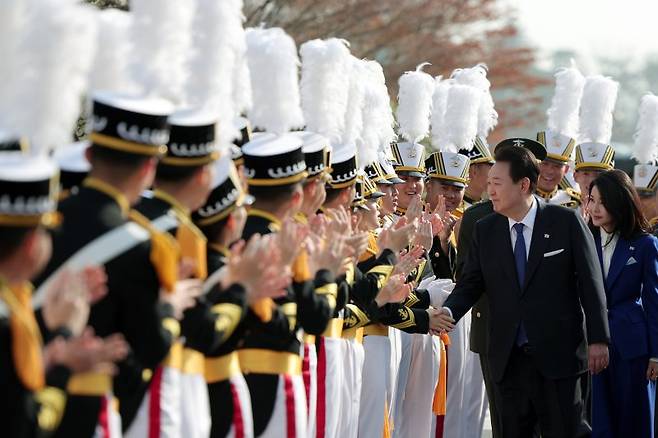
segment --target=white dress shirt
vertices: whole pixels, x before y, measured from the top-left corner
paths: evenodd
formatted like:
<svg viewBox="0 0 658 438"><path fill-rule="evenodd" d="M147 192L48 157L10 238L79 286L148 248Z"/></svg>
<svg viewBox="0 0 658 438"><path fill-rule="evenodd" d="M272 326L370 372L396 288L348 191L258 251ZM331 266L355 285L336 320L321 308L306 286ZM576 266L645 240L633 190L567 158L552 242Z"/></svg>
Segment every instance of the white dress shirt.
<svg viewBox="0 0 658 438"><path fill-rule="evenodd" d="M535 222L538 206L538 200L533 196L533 201L531 206L525 217L519 222L524 224L524 229L523 233L526 247L526 259L528 258L531 244L533 230ZM509 226L512 248L513 249L516 243L517 233L513 226L518 223L518 222L508 217ZM449 312L451 318L452 316L452 310L447 307L442 307Z"/></svg>
<svg viewBox="0 0 658 438"><path fill-rule="evenodd" d="M602 228L600 228L600 235L601 241L600 243L602 251L603 269L604 278L607 278L611 262L612 257L618 241L619 237L618 233L616 233L612 236L608 233Z"/></svg>
<svg viewBox="0 0 658 438"><path fill-rule="evenodd" d="M517 231L513 228L517 223L523 223L524 225L523 232L526 249L526 259L528 258L530 250L533 230L535 222L538 207L537 203L537 199L533 197L533 202L527 214L520 222L518 222L508 217L508 219L512 248L513 250L515 246L517 237Z"/></svg>

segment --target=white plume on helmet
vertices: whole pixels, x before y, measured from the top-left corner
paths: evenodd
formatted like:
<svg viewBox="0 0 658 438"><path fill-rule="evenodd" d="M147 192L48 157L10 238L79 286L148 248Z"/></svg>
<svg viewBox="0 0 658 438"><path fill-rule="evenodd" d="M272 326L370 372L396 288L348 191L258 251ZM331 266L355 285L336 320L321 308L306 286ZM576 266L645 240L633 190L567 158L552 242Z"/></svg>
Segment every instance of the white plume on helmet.
<svg viewBox="0 0 658 438"><path fill-rule="evenodd" d="M400 136L409 142L416 143L420 141L428 135L430 124L430 116L432 109L432 97L435 85L433 77L422 71L423 67L428 63L423 63L418 66L415 71L409 71L404 73L399 79L398 107L396 113Z"/></svg>
<svg viewBox="0 0 658 438"><path fill-rule="evenodd" d="M642 164L649 164L656 163L658 159L658 96L651 94L647 94L642 97L639 109L639 116L634 137L634 145L632 157Z"/></svg>
<svg viewBox="0 0 658 438"><path fill-rule="evenodd" d="M247 48L247 56L250 74L253 103L251 109L248 113L248 117L255 127L261 128L268 132L279 134L287 132L294 128L300 128L304 125L303 115L301 110L298 77L299 61L296 45L293 39L280 28L253 28L246 31Z"/></svg>

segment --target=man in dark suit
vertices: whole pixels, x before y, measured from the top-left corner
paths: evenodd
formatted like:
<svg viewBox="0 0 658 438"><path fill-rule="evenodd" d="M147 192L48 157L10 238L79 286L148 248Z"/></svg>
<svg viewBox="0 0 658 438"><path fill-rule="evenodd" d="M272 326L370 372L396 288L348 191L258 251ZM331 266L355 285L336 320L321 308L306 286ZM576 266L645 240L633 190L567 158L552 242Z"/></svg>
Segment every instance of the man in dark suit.
<svg viewBox="0 0 658 438"><path fill-rule="evenodd" d="M470 331L470 350L478 355L486 389L489 406L492 430L494 438L501 437L501 429L498 405L500 397L492 377L487 352L487 347L489 340L488 322L489 316L488 298L485 293L473 307ZM485 200L477 203L467 209L462 217L457 244L456 277L458 282L461 275L468 256L476 223L494 212L491 200Z"/></svg>
<svg viewBox="0 0 658 438"><path fill-rule="evenodd" d="M607 366L609 335L603 281L592 236L577 213L562 207L545 204L533 195L539 172L537 160L545 157L545 149L536 141L525 139L508 139L496 147L496 162L489 174L488 191L495 213L477 222L467 262L455 289L444 303L444 328L450 329L455 320L459 320L484 294L488 295L490 312L488 353L492 376L500 389L502 434L505 438L531 437L537 424L544 438L588 436L591 430L585 420L580 381L588 370L596 374Z"/></svg>

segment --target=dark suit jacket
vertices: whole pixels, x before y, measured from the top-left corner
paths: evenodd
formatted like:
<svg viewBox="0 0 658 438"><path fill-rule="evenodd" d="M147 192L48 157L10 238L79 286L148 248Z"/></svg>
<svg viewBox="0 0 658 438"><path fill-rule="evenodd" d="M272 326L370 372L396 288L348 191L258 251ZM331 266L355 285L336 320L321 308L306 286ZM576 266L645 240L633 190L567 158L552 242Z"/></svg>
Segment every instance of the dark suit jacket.
<svg viewBox="0 0 658 438"><path fill-rule="evenodd" d="M456 275L457 280L459 280L466 262L476 224L479 220L493 213L493 205L491 201L487 200L475 204L467 209L462 217L457 244ZM487 351L488 339L489 304L487 295L483 294L476 304L473 306L470 336L470 347L471 351L481 354L486 354Z"/></svg>
<svg viewBox="0 0 658 438"><path fill-rule="evenodd" d="M587 343L609 343L609 335L603 279L592 235L576 212L560 206L548 205L539 200L525 276L525 283L522 288L518 283L507 218L499 214L493 214L477 222L473 241L463 273L455 289L443 305L451 309L454 317L457 321L476 303L483 293L488 295L491 312L489 326L490 341L488 351L493 377L499 383L503 378L510 354L515 343L519 322L523 321L529 342L533 349L538 369L546 378L559 379L578 375L586 371L588 366Z"/></svg>

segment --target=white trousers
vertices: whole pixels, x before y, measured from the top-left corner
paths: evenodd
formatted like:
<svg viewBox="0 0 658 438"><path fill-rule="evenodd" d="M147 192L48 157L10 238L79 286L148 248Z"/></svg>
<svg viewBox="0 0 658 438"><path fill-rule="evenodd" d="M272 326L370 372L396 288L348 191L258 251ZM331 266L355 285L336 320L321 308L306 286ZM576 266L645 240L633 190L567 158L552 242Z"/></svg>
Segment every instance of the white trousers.
<svg viewBox="0 0 658 438"><path fill-rule="evenodd" d="M397 389L403 393L398 395L397 399L400 405L396 407L397 415L394 419L395 423L394 436L399 438L414 437L429 437L433 432L434 416L432 412L432 402L438 378L440 354L440 340L434 336L416 334L404 336L402 338L402 359L400 369L400 374L404 374L405 354L409 355L408 368L405 379L399 379ZM404 337L410 337L409 348L405 349ZM400 386L404 381L404 387Z"/></svg>
<svg viewBox="0 0 658 438"><path fill-rule="evenodd" d="M174 368L159 366L155 371L133 422L124 434L124 438L150 438L154 436L161 438L181 438L181 414L180 410L181 390L180 386L181 378L180 370Z"/></svg>
<svg viewBox="0 0 658 438"><path fill-rule="evenodd" d="M122 431L121 418L116 409L115 399L111 393L103 397L97 425L93 437L96 438L120 438L122 435Z"/></svg>
<svg viewBox="0 0 658 438"><path fill-rule="evenodd" d="M253 438L254 436L251 400L248 386L242 374L238 374L230 378L231 391L233 399L233 414L232 425L226 438Z"/></svg>
<svg viewBox="0 0 658 438"><path fill-rule="evenodd" d="M317 399L316 422L316 438L337 438L340 418L341 394L344 377L344 353L343 340L339 338L333 338L321 336L318 342L317 361Z"/></svg>
<svg viewBox="0 0 658 438"><path fill-rule="evenodd" d="M363 369L360 408L358 423L358 434L359 438L374 437L379 438L383 436L385 419L389 414L389 409L391 402L391 392L390 366L386 365L390 363L391 349L391 343L388 336L369 335L364 337L363 345L365 356Z"/></svg>
<svg viewBox="0 0 658 438"><path fill-rule="evenodd" d="M307 427L307 433L309 437L314 437L316 433L316 421L317 399L317 354L315 344L311 343L302 343L302 375L306 393L308 418Z"/></svg>
<svg viewBox="0 0 658 438"><path fill-rule="evenodd" d="M339 437L344 438L356 438L358 433L359 411L362 382L362 376L364 360L364 354L363 345L354 339L343 339L344 356L343 360L344 374L344 378L341 390L340 406Z"/></svg>
<svg viewBox="0 0 658 438"><path fill-rule="evenodd" d="M181 423L181 436L187 438L207 438L210 433L211 423L207 384L203 375L197 374L181 373L181 394L180 401Z"/></svg>
<svg viewBox="0 0 658 438"><path fill-rule="evenodd" d="M265 438L277 438L293 436L296 438L306 438L307 435L306 428L307 417L305 391L303 380L301 375L289 376L291 375L280 375L277 390L276 398L271 418L263 433L260 437Z"/></svg>

